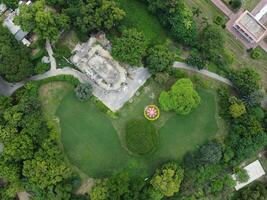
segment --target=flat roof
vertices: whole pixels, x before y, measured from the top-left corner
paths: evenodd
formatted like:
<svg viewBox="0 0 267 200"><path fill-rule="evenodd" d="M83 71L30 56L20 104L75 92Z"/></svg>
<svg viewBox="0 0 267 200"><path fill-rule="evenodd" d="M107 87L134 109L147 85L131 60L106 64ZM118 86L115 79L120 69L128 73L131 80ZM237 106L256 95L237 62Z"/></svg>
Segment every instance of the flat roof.
<svg viewBox="0 0 267 200"><path fill-rule="evenodd" d="M246 31L246 33L256 41L259 41L265 34L267 30L267 28L252 15L249 11L245 11L236 21L235 24L236 24L243 29L242 30Z"/></svg>
<svg viewBox="0 0 267 200"><path fill-rule="evenodd" d="M253 162L245 167L244 168L247 172L249 176L249 178L247 182L241 183L236 180L236 175L234 174L233 173L232 178L236 181L237 185L235 187L236 190L238 190L242 188L259 178L266 174L259 160L257 160Z"/></svg>

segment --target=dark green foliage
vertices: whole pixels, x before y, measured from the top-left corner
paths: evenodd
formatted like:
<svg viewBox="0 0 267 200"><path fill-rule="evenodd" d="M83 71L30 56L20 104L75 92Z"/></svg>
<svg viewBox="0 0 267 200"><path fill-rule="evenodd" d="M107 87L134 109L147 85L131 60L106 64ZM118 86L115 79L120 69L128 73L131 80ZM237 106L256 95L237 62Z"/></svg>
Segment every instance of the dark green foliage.
<svg viewBox="0 0 267 200"><path fill-rule="evenodd" d="M2 0L2 4L3 3L9 8L14 9L18 7L19 5L19 0Z"/></svg>
<svg viewBox="0 0 267 200"><path fill-rule="evenodd" d="M51 11L46 9L45 1L43 0L39 0L34 2L29 6L25 4L21 4L20 6L20 10L19 15L15 17L15 23L21 26L22 29L29 32L32 31L36 33L39 37L40 39L44 40L49 39L47 40L55 41L59 38L60 32L64 29L70 28L69 27L69 17L63 14Z"/></svg>
<svg viewBox="0 0 267 200"><path fill-rule="evenodd" d="M1 45L0 54L0 75L3 77L7 80L12 82L19 81L20 81L29 76L33 73L33 66L30 59L31 52L28 48L17 42L13 35L9 32L7 28L6 28L1 25L0 28L0 47Z"/></svg>
<svg viewBox="0 0 267 200"><path fill-rule="evenodd" d="M197 29L195 21L193 19L193 15L192 10L188 7L186 5L183 1L179 1L177 8L177 10L171 17L170 15L169 21L171 28L173 34L176 39L186 45L193 46L197 37Z"/></svg>
<svg viewBox="0 0 267 200"><path fill-rule="evenodd" d="M148 67L150 71L154 74L154 73L163 72L169 71L173 64L175 60L175 54L171 51L169 49L167 44L163 44L165 45L157 45L149 49L147 54L146 61L146 67Z"/></svg>
<svg viewBox="0 0 267 200"><path fill-rule="evenodd" d="M120 38L116 38L113 43L112 48L112 53L113 57L119 61L126 63L133 66L138 66L142 65L142 60L145 55L146 55L147 43L143 34L135 29L127 29L122 32L122 36Z"/></svg>
<svg viewBox="0 0 267 200"><path fill-rule="evenodd" d="M190 56L186 59L186 61L190 66L195 67L196 67L200 70L206 68L207 64L208 64L207 61L208 60L203 59L200 52L197 49L193 49L191 52Z"/></svg>
<svg viewBox="0 0 267 200"><path fill-rule="evenodd" d="M238 181L242 183L245 182L247 182L249 178L249 176L246 170L242 168L243 169L237 169L235 172L237 182Z"/></svg>
<svg viewBox="0 0 267 200"><path fill-rule="evenodd" d="M219 163L222 157L222 148L220 144L214 141L212 141L202 146L199 151L199 157L198 159L200 163L205 165L206 164L214 164Z"/></svg>
<svg viewBox="0 0 267 200"><path fill-rule="evenodd" d="M150 152L155 148L158 143L158 135L157 131L151 122L150 122L146 120L132 120L134 121L129 121L126 126L126 131L125 129L126 135L126 144L128 149L132 152L138 154L146 154Z"/></svg>
<svg viewBox="0 0 267 200"><path fill-rule="evenodd" d="M257 182L253 184L248 186L238 192L236 196L232 199L235 200L263 200L267 199L267 188L265 184L261 182Z"/></svg>
<svg viewBox="0 0 267 200"><path fill-rule="evenodd" d="M92 95L92 86L89 84L80 84L75 88L75 92L77 97L80 101L85 101L89 99Z"/></svg>
<svg viewBox="0 0 267 200"><path fill-rule="evenodd" d="M70 1L67 5L69 7L65 9L65 13L69 16L72 21L73 25L77 28L78 31L86 34L93 31L110 30L117 26L124 17L126 13L118 7L116 1L110 0L104 0L106 1L98 0L85 0L81 1L74 2Z"/></svg>
<svg viewBox="0 0 267 200"><path fill-rule="evenodd" d="M242 0L231 0L230 3L231 7L235 10L237 10L241 8L242 4Z"/></svg>
<svg viewBox="0 0 267 200"><path fill-rule="evenodd" d="M255 70L248 68L243 68L245 69L240 69L242 70L232 72L231 76L230 77L232 81L236 87L239 92L241 96L249 96L254 93L258 91L260 89L260 85L259 80L260 82L260 76Z"/></svg>

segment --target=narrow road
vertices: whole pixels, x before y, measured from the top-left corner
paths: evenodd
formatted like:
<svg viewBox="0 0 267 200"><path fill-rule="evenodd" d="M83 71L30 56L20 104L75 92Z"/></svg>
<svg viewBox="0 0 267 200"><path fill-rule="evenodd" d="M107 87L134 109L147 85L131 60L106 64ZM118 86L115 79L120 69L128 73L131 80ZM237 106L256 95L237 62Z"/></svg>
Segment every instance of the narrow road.
<svg viewBox="0 0 267 200"><path fill-rule="evenodd" d="M232 87L233 87L233 85L231 81L230 80L218 75L218 74L211 72L207 70L198 70L198 69L188 65L188 64L181 62L174 62L173 68L174 66L174 68L183 69L195 72L206 76L215 80L219 81Z"/></svg>
<svg viewBox="0 0 267 200"><path fill-rule="evenodd" d="M62 75L71 75L78 79L81 83L90 82L86 75L72 68L68 67L65 67L61 69L52 69L44 73L45 74L37 75L33 76L20 82L14 83L10 83L0 78L0 93L3 95L9 96L13 94L16 90L24 86L27 82L35 80L40 80L55 76ZM209 71L205 70L199 70L181 62L175 62L173 66L175 68L189 70L206 76L210 78L214 79L230 86L234 86L233 85L230 80L227 79Z"/></svg>

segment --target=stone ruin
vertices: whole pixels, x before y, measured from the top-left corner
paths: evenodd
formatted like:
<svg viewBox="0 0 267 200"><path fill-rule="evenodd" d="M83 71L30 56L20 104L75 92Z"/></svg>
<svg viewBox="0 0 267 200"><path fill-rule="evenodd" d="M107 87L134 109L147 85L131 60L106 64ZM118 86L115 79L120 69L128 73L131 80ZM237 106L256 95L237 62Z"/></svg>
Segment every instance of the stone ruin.
<svg viewBox="0 0 267 200"><path fill-rule="evenodd" d="M104 49L98 41L96 37L91 37L88 42L82 44L78 44L73 51L74 55L72 56L71 61L78 69L84 73L96 84L101 88L107 91L119 91L126 83L127 76L127 72L117 61L113 60L108 50Z"/></svg>

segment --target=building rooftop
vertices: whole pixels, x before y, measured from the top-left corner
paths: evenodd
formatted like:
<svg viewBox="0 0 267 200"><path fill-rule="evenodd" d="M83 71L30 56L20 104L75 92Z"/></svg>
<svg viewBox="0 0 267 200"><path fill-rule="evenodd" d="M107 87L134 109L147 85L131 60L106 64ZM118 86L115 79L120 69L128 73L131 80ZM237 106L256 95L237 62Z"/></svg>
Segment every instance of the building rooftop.
<svg viewBox="0 0 267 200"><path fill-rule="evenodd" d="M243 168L247 171L247 172L249 176L249 178L247 182L241 183L237 181L237 185L235 187L236 190L238 190L244 187L250 183L263 176L264 174L265 176L265 172L260 162L258 161L260 160L256 160L256 161L250 164ZM232 176L235 181L236 179L236 177L234 173Z"/></svg>
<svg viewBox="0 0 267 200"><path fill-rule="evenodd" d="M258 41L262 39L265 35L267 31L267 28L253 16L250 12L246 11L237 19L238 20L234 23L237 25L242 28L242 29L246 31L246 32L253 40L257 42Z"/></svg>

